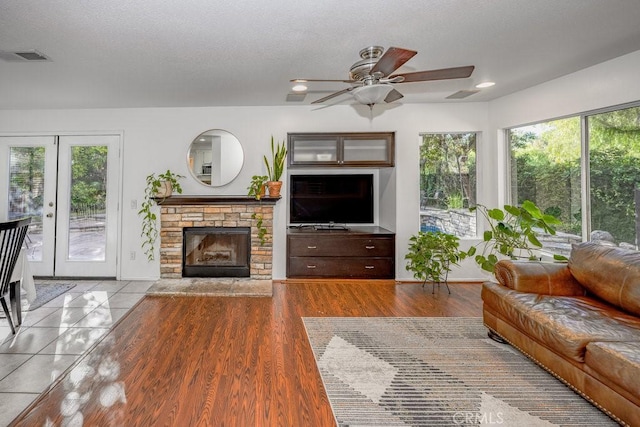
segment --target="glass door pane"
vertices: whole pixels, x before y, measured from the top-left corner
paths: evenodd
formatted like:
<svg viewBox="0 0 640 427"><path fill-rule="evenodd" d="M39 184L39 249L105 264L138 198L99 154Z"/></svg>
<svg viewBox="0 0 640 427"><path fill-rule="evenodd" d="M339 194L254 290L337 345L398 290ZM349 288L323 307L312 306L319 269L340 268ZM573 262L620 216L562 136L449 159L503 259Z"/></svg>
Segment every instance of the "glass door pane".
<svg viewBox="0 0 640 427"><path fill-rule="evenodd" d="M108 146L71 146L71 171L69 228L67 260L100 261L105 261L106 239L105 206L106 205L107 163Z"/></svg>
<svg viewBox="0 0 640 427"><path fill-rule="evenodd" d="M56 276L107 277L116 277L118 190L118 155L120 138L116 135L102 135L100 136L59 136L59 143L57 239L55 263Z"/></svg>
<svg viewBox="0 0 640 427"><path fill-rule="evenodd" d="M345 138L343 141L343 147L344 151L343 158L344 162L357 162L361 161L370 162L374 162L378 161L383 162L388 161L389 157L388 150L389 145L387 139L351 139Z"/></svg>
<svg viewBox="0 0 640 427"><path fill-rule="evenodd" d="M336 138L331 139L300 139L293 141L292 154L294 163L311 163L334 162L338 162L338 142Z"/></svg>
<svg viewBox="0 0 640 427"><path fill-rule="evenodd" d="M30 216L32 220L25 243L25 251L31 272L37 276L53 276L54 266L56 195L56 165L57 153L56 138L52 136L19 136L17 137L0 137L0 164L9 166L2 170L2 183L0 187L0 220L16 219Z"/></svg>
<svg viewBox="0 0 640 427"><path fill-rule="evenodd" d="M29 261L42 261L43 257L42 247L43 241L42 229L43 229L42 213L44 209L45 156L45 146L15 146L9 148L9 182L8 219L10 220L28 217L32 218L25 244L27 249L27 256Z"/></svg>

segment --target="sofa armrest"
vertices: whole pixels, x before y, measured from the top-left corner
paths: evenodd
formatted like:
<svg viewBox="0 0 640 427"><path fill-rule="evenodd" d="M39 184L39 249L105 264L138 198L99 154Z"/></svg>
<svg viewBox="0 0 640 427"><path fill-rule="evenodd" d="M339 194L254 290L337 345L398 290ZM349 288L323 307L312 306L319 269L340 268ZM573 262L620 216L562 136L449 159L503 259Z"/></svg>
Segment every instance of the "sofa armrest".
<svg viewBox="0 0 640 427"><path fill-rule="evenodd" d="M578 296L585 295L585 290L577 280L572 275L566 264L562 263L527 261L501 260L495 266L495 275L499 283L511 289L521 292L563 296Z"/></svg>

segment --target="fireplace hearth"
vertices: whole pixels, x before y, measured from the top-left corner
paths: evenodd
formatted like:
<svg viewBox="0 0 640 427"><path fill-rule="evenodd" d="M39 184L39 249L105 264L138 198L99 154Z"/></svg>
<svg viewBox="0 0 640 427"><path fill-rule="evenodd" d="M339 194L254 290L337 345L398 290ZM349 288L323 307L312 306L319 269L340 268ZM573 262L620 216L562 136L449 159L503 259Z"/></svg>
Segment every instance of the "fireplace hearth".
<svg viewBox="0 0 640 427"><path fill-rule="evenodd" d="M250 277L251 253L251 227L184 227L183 232L183 266L182 277Z"/></svg>

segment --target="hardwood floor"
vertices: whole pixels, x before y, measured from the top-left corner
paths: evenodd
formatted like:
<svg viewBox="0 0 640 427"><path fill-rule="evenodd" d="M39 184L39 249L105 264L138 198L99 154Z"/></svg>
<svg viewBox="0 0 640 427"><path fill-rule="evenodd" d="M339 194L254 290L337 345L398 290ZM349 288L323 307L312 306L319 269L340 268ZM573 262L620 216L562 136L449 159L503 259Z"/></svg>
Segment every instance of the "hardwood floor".
<svg viewBox="0 0 640 427"><path fill-rule="evenodd" d="M481 315L480 284L452 284L450 296L443 287L432 294L430 284L423 289L419 284L394 284L390 282L289 282L274 284L273 298L225 297L144 297L86 357L11 424L18 426L47 425L130 426L330 426L336 424L303 327L301 317L346 316L376 317L451 316L473 317Z"/></svg>

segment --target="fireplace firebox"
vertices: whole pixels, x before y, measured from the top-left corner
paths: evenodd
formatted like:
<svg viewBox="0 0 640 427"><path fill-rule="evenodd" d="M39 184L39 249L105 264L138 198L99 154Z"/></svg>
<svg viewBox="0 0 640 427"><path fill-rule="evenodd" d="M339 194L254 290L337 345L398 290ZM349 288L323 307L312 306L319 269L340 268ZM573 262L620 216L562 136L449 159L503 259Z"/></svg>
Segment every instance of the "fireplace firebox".
<svg viewBox="0 0 640 427"><path fill-rule="evenodd" d="M251 235L251 227L183 227L182 272L182 277L250 277Z"/></svg>

